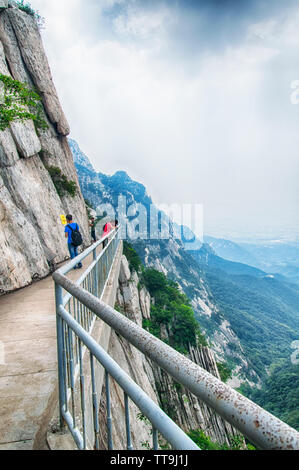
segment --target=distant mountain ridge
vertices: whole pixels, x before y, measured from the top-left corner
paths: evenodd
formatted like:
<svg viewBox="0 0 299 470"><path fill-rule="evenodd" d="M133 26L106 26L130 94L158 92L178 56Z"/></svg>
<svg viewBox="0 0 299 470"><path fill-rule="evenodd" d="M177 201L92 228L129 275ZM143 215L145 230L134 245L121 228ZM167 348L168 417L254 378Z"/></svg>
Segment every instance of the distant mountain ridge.
<svg viewBox="0 0 299 470"><path fill-rule="evenodd" d="M132 180L125 171L118 171L112 175L106 175L100 172L96 172L91 164L89 159L84 153L80 151L78 144L73 139L69 139L69 142L73 155L75 166L80 179L80 185L85 198L96 208L100 203L102 204L109 203L115 207L117 206L118 200L118 195L123 194L127 199L127 203L131 204L135 202L144 204L147 206L153 202L146 192L146 188L143 185Z"/></svg>
<svg viewBox="0 0 299 470"><path fill-rule="evenodd" d="M299 284L299 244L297 243L274 241L265 241L261 243L233 242L229 240L217 238L209 236L205 236L204 241L208 243L217 253L220 257L234 262L243 263L273 274L274 273L287 277L290 281Z"/></svg>
<svg viewBox="0 0 299 470"><path fill-rule="evenodd" d="M211 236L205 235L203 240L210 245L214 250L217 254L219 256L223 258L234 262L238 262L251 265L255 267L258 263L257 259L248 251L237 243L226 239L216 238Z"/></svg>
<svg viewBox="0 0 299 470"><path fill-rule="evenodd" d="M70 138L68 139L70 147L71 148L74 160L75 163L84 167L92 172L94 171L93 167L89 159L81 150L77 142Z"/></svg>
<svg viewBox="0 0 299 470"><path fill-rule="evenodd" d="M258 277L262 277L267 276L267 273L257 268L248 265L243 263L229 261L218 256L216 252L210 244L204 243L200 250L194 251L190 251L194 258L202 265L213 267L226 272L230 274L250 275Z"/></svg>

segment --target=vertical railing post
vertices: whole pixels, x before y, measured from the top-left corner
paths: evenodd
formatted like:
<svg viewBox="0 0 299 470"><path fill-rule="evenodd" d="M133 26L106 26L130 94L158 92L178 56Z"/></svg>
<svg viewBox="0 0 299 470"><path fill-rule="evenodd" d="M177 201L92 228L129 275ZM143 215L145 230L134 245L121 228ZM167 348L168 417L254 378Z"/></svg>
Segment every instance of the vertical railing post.
<svg viewBox="0 0 299 470"><path fill-rule="evenodd" d="M95 292L93 293L97 298L98 296L98 291L99 287L98 278L98 272L97 265L95 265L94 270L94 278ZM93 261L95 261L97 257L96 248L93 251Z"/></svg>
<svg viewBox="0 0 299 470"><path fill-rule="evenodd" d="M94 446L96 450L99 450L99 420L98 411L99 413L96 385L95 371L94 362L94 357L91 353L90 356L91 377L92 387L92 393L93 413L94 435L95 441Z"/></svg>
<svg viewBox="0 0 299 470"><path fill-rule="evenodd" d="M62 288L59 284L55 282L55 292L56 314L56 320L57 342L57 350L58 372L59 394L59 402L60 424L61 429L64 425L64 420L62 416L62 411L66 404L65 401L65 387L64 370L63 347L64 340L63 335L64 335L63 328L63 321L59 313L59 309L60 305L63 305L63 292Z"/></svg>
<svg viewBox="0 0 299 470"><path fill-rule="evenodd" d="M86 423L85 402L85 380L83 368L83 364L82 349L81 341L79 338L79 354L80 374L80 385L81 405L82 422L83 434L83 445L84 451L86 448Z"/></svg>
<svg viewBox="0 0 299 470"><path fill-rule="evenodd" d="M153 450L157 450L159 449L158 440L158 432L156 428L154 426L152 430L153 434Z"/></svg>
<svg viewBox="0 0 299 470"><path fill-rule="evenodd" d="M127 448L127 450L133 450L132 442L131 442L130 423L130 418L129 405L128 396L124 391L125 414L126 426Z"/></svg>
<svg viewBox="0 0 299 470"><path fill-rule="evenodd" d="M110 393L109 375L106 369L105 371L105 379L106 397L107 417L107 425L108 445L108 450L113 450L112 428L111 404Z"/></svg>

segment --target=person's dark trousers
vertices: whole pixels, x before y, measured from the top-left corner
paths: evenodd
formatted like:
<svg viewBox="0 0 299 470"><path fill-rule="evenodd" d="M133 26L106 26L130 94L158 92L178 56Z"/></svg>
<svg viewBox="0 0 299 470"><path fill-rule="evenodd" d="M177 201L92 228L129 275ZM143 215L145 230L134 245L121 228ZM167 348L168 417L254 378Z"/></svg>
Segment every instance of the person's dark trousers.
<svg viewBox="0 0 299 470"><path fill-rule="evenodd" d="M107 246L109 241L108 238L104 240L102 244L103 249Z"/></svg>
<svg viewBox="0 0 299 470"><path fill-rule="evenodd" d="M91 231L91 236L94 242L96 242L96 235L95 231Z"/></svg>
<svg viewBox="0 0 299 470"><path fill-rule="evenodd" d="M73 245L74 244L68 244L69 251L71 259L73 259L78 256L78 247ZM81 268L82 268L82 263L77 263L79 264L75 266L74 269Z"/></svg>

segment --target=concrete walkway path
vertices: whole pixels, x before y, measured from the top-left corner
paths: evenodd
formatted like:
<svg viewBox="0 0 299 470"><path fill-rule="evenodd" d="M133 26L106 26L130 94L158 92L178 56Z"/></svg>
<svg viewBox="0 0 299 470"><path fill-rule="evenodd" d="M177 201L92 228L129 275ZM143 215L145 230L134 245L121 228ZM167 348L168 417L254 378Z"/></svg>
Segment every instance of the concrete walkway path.
<svg viewBox="0 0 299 470"><path fill-rule="evenodd" d="M51 275L44 279L16 292L0 297L0 450L11 450L40 449L47 448L44 437L45 431L56 404L57 390L56 316L55 311L54 284ZM91 263L91 256L83 261L83 269L73 271L67 276L74 280L80 276L85 267Z"/></svg>

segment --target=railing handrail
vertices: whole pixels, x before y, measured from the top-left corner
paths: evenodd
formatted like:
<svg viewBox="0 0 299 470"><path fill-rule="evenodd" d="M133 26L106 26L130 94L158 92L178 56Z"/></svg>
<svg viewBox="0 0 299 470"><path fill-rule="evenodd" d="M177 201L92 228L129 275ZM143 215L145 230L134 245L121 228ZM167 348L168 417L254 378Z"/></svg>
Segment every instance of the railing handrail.
<svg viewBox="0 0 299 470"><path fill-rule="evenodd" d="M104 253L105 252L112 241L119 232L120 226L117 227L112 230L106 235L86 249L80 254L75 258L71 260L56 271L62 274L66 274L74 268L77 264L81 262L92 253L95 252L98 247L107 239L108 239L112 236L111 240L109 240L109 242L106 247L102 250L98 257L97 261Z"/></svg>
<svg viewBox="0 0 299 470"><path fill-rule="evenodd" d="M299 449L299 433L295 430L227 385L183 355L179 353L163 342L94 296L71 281L62 272L58 271L52 275L55 281L74 297L89 308L92 312L168 373L178 382L204 402L261 449Z"/></svg>
<svg viewBox="0 0 299 470"><path fill-rule="evenodd" d="M94 258L92 262L79 278L74 282L78 287L98 263L108 249L110 245L113 241L119 234L120 226L118 226L98 241L85 250L75 258L57 270L56 272L64 275L73 269L73 267L82 261L92 253L94 254ZM96 249L108 238L108 243L98 255L96 255ZM71 294L67 294L63 300L63 305L65 306L72 296ZM110 236L112 238L109 240Z"/></svg>
<svg viewBox="0 0 299 470"><path fill-rule="evenodd" d="M56 312L57 316L57 339L60 419L61 426L66 423L79 449L86 449L87 441L93 447L90 424L86 428L85 396L90 387L85 390L84 383L84 370L83 361L85 353L89 352L90 358L90 376L92 392L92 402L95 448L99 450L99 435L97 386L101 387L100 369L93 364L94 358L105 368L105 385L107 414L108 448L113 450L112 425L110 397L109 374L113 377L123 390L124 394L127 441L127 449L132 450L130 426L129 398L134 402L144 415L152 423L153 445L154 449L158 449L158 431L162 434L174 448L181 450L201 450L121 368L97 342L92 338L91 332L97 316L68 292L63 297L63 287L55 281ZM117 238L118 230L114 230L76 258L58 270L56 274L64 277L79 261L85 259L92 251L93 259L79 279L73 283L79 288L85 288L99 298L104 294L107 283L111 277L116 254L119 246ZM109 242L99 255L96 254L96 247L110 237ZM76 411L76 400L78 405L78 393L81 401L81 423ZM76 391L77 378L80 382Z"/></svg>
<svg viewBox="0 0 299 470"><path fill-rule="evenodd" d="M115 380L150 421L175 448L179 450L200 450L198 447L160 408L129 376L90 335L80 325L61 305L58 312L65 322L78 337L91 353L101 364L105 369ZM77 433L74 437L81 448L82 441ZM68 413L63 410L64 417L68 418Z"/></svg>

